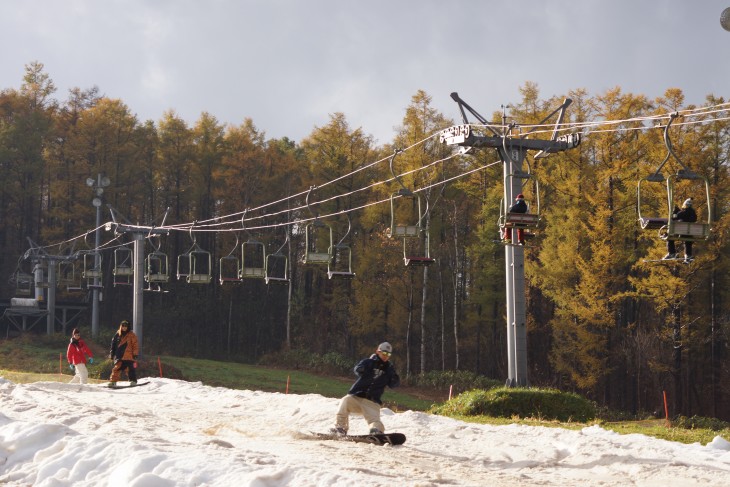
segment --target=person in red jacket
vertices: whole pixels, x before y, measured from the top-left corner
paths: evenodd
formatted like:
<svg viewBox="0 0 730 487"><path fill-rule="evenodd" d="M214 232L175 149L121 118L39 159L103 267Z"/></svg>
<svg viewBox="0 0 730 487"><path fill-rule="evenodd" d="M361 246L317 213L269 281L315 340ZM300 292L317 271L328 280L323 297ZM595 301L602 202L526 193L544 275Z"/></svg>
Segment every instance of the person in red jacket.
<svg viewBox="0 0 730 487"><path fill-rule="evenodd" d="M88 381L88 372L86 366L87 361L86 356L89 356L88 362L93 364L93 354L81 337L80 332L77 328L74 328L67 351L67 358L71 369L76 372L70 383L77 383L86 384Z"/></svg>

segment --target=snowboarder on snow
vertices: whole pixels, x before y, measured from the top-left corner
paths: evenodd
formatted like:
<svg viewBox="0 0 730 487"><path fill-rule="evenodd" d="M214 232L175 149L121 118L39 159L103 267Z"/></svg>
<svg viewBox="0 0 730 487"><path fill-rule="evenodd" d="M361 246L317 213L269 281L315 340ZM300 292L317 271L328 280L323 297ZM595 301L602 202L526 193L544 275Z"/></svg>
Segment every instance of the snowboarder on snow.
<svg viewBox="0 0 730 487"><path fill-rule="evenodd" d="M137 336L131 329L130 322L122 319L119 329L112 339L109 358L113 360L114 364L108 386L114 388L121 375L121 371L126 369L131 386L137 385L136 368L137 364L136 362L139 351Z"/></svg>
<svg viewBox="0 0 730 487"><path fill-rule="evenodd" d="M390 343L384 341L378 347L375 353L368 358L363 359L355 365L354 371L358 378L349 390L347 395L341 399L339 409L336 415L336 423L331 432L340 435L346 435L349 427L349 414L362 414L370 429L369 434L380 434L384 432L384 426L380 419L380 410L382 403L381 397L386 386L394 388L400 384L400 379L393 365L389 361L392 354L392 347Z"/></svg>

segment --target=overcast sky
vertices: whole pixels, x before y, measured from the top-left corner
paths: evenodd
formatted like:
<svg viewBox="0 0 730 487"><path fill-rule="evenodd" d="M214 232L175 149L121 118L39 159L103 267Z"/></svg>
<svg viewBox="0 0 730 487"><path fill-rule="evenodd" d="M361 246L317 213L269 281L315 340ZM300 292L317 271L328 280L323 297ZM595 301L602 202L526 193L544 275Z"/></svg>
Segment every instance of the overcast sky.
<svg viewBox="0 0 730 487"><path fill-rule="evenodd" d="M433 98L433 106L458 122L460 112L448 94L455 91L485 117L504 105L520 101L519 87L529 80L538 84L542 98L565 95L570 90L583 87L593 96L615 87L651 98L662 96L667 88L682 88L688 104L702 104L708 94L730 98L730 32L723 30L718 19L730 0L337 0L0 0L0 89L20 87L26 64L39 60L56 85L58 100L66 101L69 88L98 86L102 95L121 99L140 120L158 120L171 108L192 126L204 110L225 124L240 124L248 116L268 138L288 137L298 141L329 122L331 113L343 112L352 129L360 127L380 144L390 143L414 94L421 88Z"/></svg>

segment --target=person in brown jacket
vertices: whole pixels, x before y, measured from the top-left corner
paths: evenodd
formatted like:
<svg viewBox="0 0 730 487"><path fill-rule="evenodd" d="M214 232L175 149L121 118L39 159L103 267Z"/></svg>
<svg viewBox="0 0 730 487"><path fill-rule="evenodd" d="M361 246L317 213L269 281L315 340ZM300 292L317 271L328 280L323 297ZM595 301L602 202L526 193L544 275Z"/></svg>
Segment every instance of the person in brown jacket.
<svg viewBox="0 0 730 487"><path fill-rule="evenodd" d="M109 357L114 363L108 387L115 387L121 375L122 370L126 370L131 386L137 385L136 367L137 365L136 360L139 352L137 336L131 329L130 322L122 319L119 329L112 339Z"/></svg>

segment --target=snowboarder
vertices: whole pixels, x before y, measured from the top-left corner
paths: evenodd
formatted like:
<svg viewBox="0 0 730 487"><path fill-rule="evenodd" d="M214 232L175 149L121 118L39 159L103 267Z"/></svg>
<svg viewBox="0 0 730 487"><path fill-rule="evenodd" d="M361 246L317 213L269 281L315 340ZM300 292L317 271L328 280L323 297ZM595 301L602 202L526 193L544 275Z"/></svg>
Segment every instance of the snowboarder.
<svg viewBox="0 0 730 487"><path fill-rule="evenodd" d="M70 368L76 372L70 383L74 383L87 384L88 380L88 373L86 365L87 361L86 356L89 357L88 362L93 364L93 354L81 337L79 329L73 328L72 335L67 351L67 358Z"/></svg>
<svg viewBox="0 0 730 487"><path fill-rule="evenodd" d="M119 329L112 339L109 358L113 360L114 364L108 386L114 388L121 375L121 370L126 370L131 386L137 385L136 368L137 364L136 360L139 352L137 336L131 329L130 322L122 319Z"/></svg>
<svg viewBox="0 0 730 487"><path fill-rule="evenodd" d="M349 414L361 414L369 425L369 434L383 434L384 426L380 419L380 410L382 403L381 397L386 386L394 388L400 384L400 379L393 365L389 361L392 354L392 347L390 343L384 341L369 358L363 359L356 364L354 371L358 378L349 390L347 395L341 399L339 409L336 415L336 422L330 433L346 436L349 426Z"/></svg>

